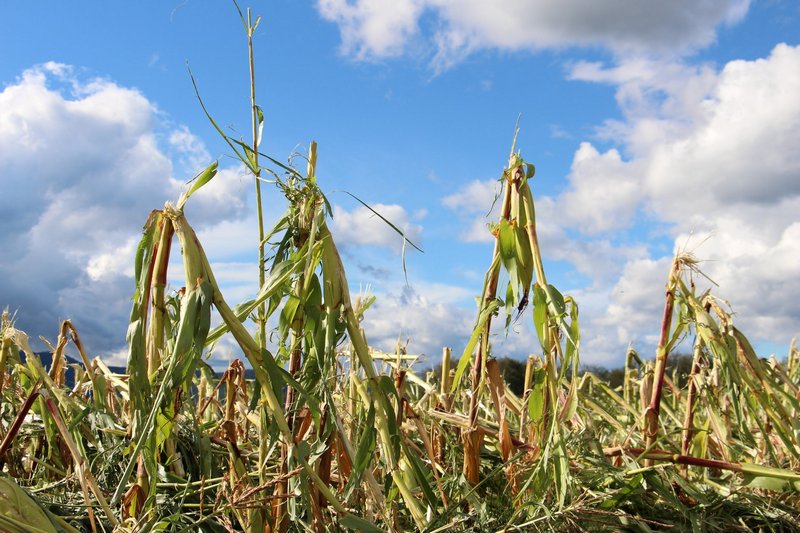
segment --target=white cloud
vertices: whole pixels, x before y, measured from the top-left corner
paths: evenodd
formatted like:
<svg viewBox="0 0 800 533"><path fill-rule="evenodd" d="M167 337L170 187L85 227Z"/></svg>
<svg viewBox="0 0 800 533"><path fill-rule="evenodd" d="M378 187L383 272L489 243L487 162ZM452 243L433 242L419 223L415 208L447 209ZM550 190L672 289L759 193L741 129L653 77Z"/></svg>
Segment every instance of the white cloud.
<svg viewBox="0 0 800 533"><path fill-rule="evenodd" d="M643 191L637 180L637 170L633 164L624 162L616 149L611 149L601 155L590 143L583 142L576 152L568 178L570 186L558 199L561 214L565 214L569 225L578 229L585 234L594 234L627 227L634 216Z"/></svg>
<svg viewBox="0 0 800 533"><path fill-rule="evenodd" d="M409 353L426 355L428 364L437 365L443 347L451 347L454 359L461 357L475 325L476 309L474 302L479 284L472 288L438 283L417 282L410 286L394 285L384 292L376 292L377 300L366 313L363 325L370 345L382 350L392 353L398 340L407 346ZM493 321L491 341L493 357L518 357L542 351L533 329L530 314L524 315L512 324L507 335L504 330L505 316L502 311Z"/></svg>
<svg viewBox="0 0 800 533"><path fill-rule="evenodd" d="M0 265L0 305L19 309L17 324L35 339L38 335L55 333L60 319L73 318L90 351L116 351L125 341L125 329L133 288L132 257L141 229L151 209L162 207L166 200L175 201L191 174L175 176L172 160L196 166L208 154L200 141L184 128L170 130L161 118L155 105L139 92L102 78L82 80L71 66L49 63L29 69L0 92L0 185L4 193L0 197L0 248L4 249ZM199 228L244 215L244 188L235 170L221 170L220 175L190 201L187 212L195 214Z"/></svg>
<svg viewBox="0 0 800 533"><path fill-rule="evenodd" d="M690 66L674 61L632 59L611 67L586 63L574 65L569 75L576 80L614 84L624 119L603 125L598 132L619 146L602 152L586 141L575 152L566 190L553 197L537 197L537 221L544 260L565 260L589 281L584 286L560 287L575 295L582 307L584 361L617 364L630 340L649 355L658 337L664 289L671 259L667 254L687 246L703 261L700 266L718 285L713 293L730 301L740 327L756 342L785 343L800 332L800 307L795 296L800 290L796 267L800 264L800 156L795 148L800 142L800 47L778 45L767 58L750 61L732 61L719 70L707 65ZM488 209L492 182L474 182L444 200L443 204L470 217L462 239L491 241L482 210ZM664 238L673 242L664 250Z"/></svg>
<svg viewBox="0 0 800 533"><path fill-rule="evenodd" d="M488 180L486 181L474 180L463 188L456 192L443 198L441 203L445 206L458 211L462 211L467 213L482 212L487 213L500 189L500 183L496 180Z"/></svg>
<svg viewBox="0 0 800 533"><path fill-rule="evenodd" d="M800 290L800 280L797 275L800 261L800 224L796 217L776 234L762 230L757 218L749 219L737 214L732 215L726 214L719 217L710 238L699 246L696 253L707 260L701 267L720 287L714 291L729 301L739 326L747 335L762 341L771 341L777 344L787 343L794 336L800 334L800 309L796 296ZM778 210L791 208L795 214L800 207L800 199L795 199L789 206L772 208ZM680 234L676 240L690 240L688 235Z"/></svg>
<svg viewBox="0 0 800 533"><path fill-rule="evenodd" d="M667 198L661 206L661 216L677 219L707 207L721 208L747 204L768 205L800 194L800 155L796 149L800 133L800 54L800 48L779 44L768 58L755 61L735 61L727 64L718 77L716 85L703 101L704 115L692 124L692 131L653 148L648 183L654 196ZM691 194L682 195L675 192L690 190ZM700 187L696 176L702 176Z"/></svg>
<svg viewBox="0 0 800 533"><path fill-rule="evenodd" d="M551 0L532 2L525 0L319 0L316 7L323 18L338 24L342 38L342 52L358 59L377 59L397 56L419 45L431 50L433 68L443 71L477 50L494 49L515 51L574 46L602 46L620 55L643 54L680 54L714 42L717 27L721 24L732 24L744 18L751 0L713 0L709 1L677 0L672 2L615 0L587 2L579 0ZM420 24L422 17L429 17L425 24Z"/></svg>
<svg viewBox="0 0 800 533"><path fill-rule="evenodd" d="M800 193L800 157L793 148L800 133L800 100L796 96L800 90L800 49L782 44L775 47L769 57L753 61L731 61L718 73L708 66L695 67L654 61L630 60L609 69L599 64L581 64L574 66L570 74L573 79L617 84L617 98L626 120L608 123L600 130L606 137L620 140L632 155L630 163L638 165L637 174L645 177L643 193L653 198L651 206L659 209L658 215L667 220L680 221L710 206L769 204ZM627 185L627 180L615 180L614 185Z"/></svg>
<svg viewBox="0 0 800 533"><path fill-rule="evenodd" d="M369 209L361 205L349 212L338 205L334 205L331 226L331 231L338 245L345 246L380 246L388 248L396 253L400 253L403 247L403 238L396 231ZM377 203L370 206L404 233L406 237L417 245L421 247L422 226L412 223L412 219L419 219L422 213L417 213L418 217L413 217L401 206L394 204L383 204Z"/></svg>
<svg viewBox="0 0 800 533"><path fill-rule="evenodd" d="M576 226L581 231L625 229L652 219L668 224L677 249L688 244L703 261L701 268L720 286L713 291L730 302L742 329L756 342L784 343L800 332L800 306L794 296L800 288L796 275L800 257L797 216L800 211L800 157L795 149L800 139L800 46L777 45L768 57L752 61L731 61L718 72L707 66L696 67L636 61L607 69L600 65L578 65L571 71L574 78L615 84L625 120L604 126L603 131L616 135L631 157L623 162L614 151L602 154L586 143L578 149L593 158L590 174L579 176L573 164L569 190L558 201L586 205L595 197L602 206L613 205L602 217L588 213L588 226ZM655 342L663 299L663 284L670 263L667 257L648 259L634 257L627 263L610 298L605 320L594 323L615 329L618 354L630 338L648 345ZM609 213L619 216L610 226L602 222ZM614 172L604 172L604 163L610 166ZM646 215L636 215L634 209L645 211Z"/></svg>
<svg viewBox="0 0 800 533"><path fill-rule="evenodd" d="M571 264L577 272L592 279L595 286L606 282L617 274L627 260L646 255L646 246L639 244L620 246L604 236L594 237L598 233L624 226L623 222L630 219L635 211L638 194L634 194L635 182L627 189L616 185L610 191L607 187L608 181L620 179L620 174L610 171L607 166L624 165L616 152L601 155L592 147L584 142L576 154L570 178L572 186L559 197L542 196L535 199L537 234L545 260L564 260ZM458 237L464 242L494 242L495 238L488 226L498 220L500 199L491 206L501 184L496 180L481 181L475 180L456 192L442 199L442 204L455 212L464 222L465 228ZM579 237L569 235L569 228L578 228L583 235ZM600 161L597 169L585 163L587 159ZM632 207L624 202L633 200ZM610 160L610 164L603 164L605 159ZM486 213L492 207L492 213Z"/></svg>
<svg viewBox="0 0 800 533"><path fill-rule="evenodd" d="M90 257L86 266L86 272L92 281L96 281L122 274L133 279L134 273L134 260L138 243L136 238L131 237L123 245L102 253L96 254Z"/></svg>
<svg viewBox="0 0 800 533"><path fill-rule="evenodd" d="M221 261L229 261L239 258L249 256L253 258L253 263L257 262L258 231L257 218L254 212L245 218L224 220L217 224L200 228L197 232L198 237L208 255L216 258ZM189 218L190 224L194 218Z"/></svg>
<svg viewBox="0 0 800 533"><path fill-rule="evenodd" d="M613 67L607 67L599 62L578 61L570 66L567 72L568 79L618 85L617 100L628 116L634 115L639 110L651 117L658 110L671 116L702 112L702 98L714 85L717 73L712 66L703 64L693 65L681 61L638 56L625 58Z"/></svg>
<svg viewBox="0 0 800 533"><path fill-rule="evenodd" d="M672 260L669 256L656 260L646 258L633 260L627 263L610 295L610 303L604 317L595 319L596 325L606 328L604 336L608 337L607 348L619 350L631 341L640 346L650 346L656 344L660 326L661 313L664 305L666 282ZM583 346L593 351L593 345ZM591 352L590 359L594 359L595 354ZM618 353L617 359L625 353Z"/></svg>
<svg viewBox="0 0 800 533"><path fill-rule="evenodd" d="M361 60L397 56L403 52L407 43L418 31L418 20L425 2L421 0L374 0L350 2L346 0L318 0L317 9L322 17L339 25L342 39L342 52Z"/></svg>
<svg viewBox="0 0 800 533"><path fill-rule="evenodd" d="M235 168L222 168L212 180L196 192L187 203L185 209L187 217L196 228L209 227L227 221L235 221L246 215L248 210L247 199L247 194L253 187L253 178L245 176L243 167ZM255 238L252 242L258 242Z"/></svg>
<svg viewBox="0 0 800 533"><path fill-rule="evenodd" d="M797 267L800 262L800 161L796 149L800 136L800 49L782 44L763 60L730 62L720 70L708 65L688 66L675 60L623 59L609 69L602 64L578 63L569 71L572 79L615 85L623 119L605 124L598 131L617 146L603 151L586 142L576 150L566 189L561 195L537 198L537 215L545 260L565 260L590 281L564 291L575 295L582 309L583 361L617 363L630 339L646 354L657 337L670 258L654 252L636 226L666 225L675 246L713 236L695 251L705 271L721 286L714 292L730 300L740 327L756 341L784 342L800 332ZM19 307L20 326L32 333L55 334L58 318L75 317L78 330L95 332L86 342L92 350L116 349L123 339L132 285L129 262L138 231L149 210L177 197L182 185L173 165L190 168L189 175L206 163L204 148L190 132L161 125L154 105L138 92L104 80L78 81L68 66L51 64L30 70L0 92L0 183L7 194L0 195L3 258L0 264L0 294L11 307ZM474 309L466 303L470 291L446 286L416 286L416 290L385 289L365 323L370 342L390 350L398 336L412 338L411 351L437 354L445 343L459 351L474 322ZM210 255L225 259L217 275L232 287L231 304L252 294L253 267L240 262L248 249L256 255L253 217L243 220L245 194L252 182L235 169L227 169L189 204L188 213ZM401 237L363 206L348 211L335 205L334 235L341 246L378 246L400 251ZM463 240L491 241L484 217L495 195L496 180L474 181L441 202L465 218ZM376 204L376 209L419 241L423 212L411 213L401 206ZM537 348L524 317L521 335L497 346L521 355Z"/></svg>
<svg viewBox="0 0 800 533"><path fill-rule="evenodd" d="M468 222L466 227L458 237L464 242L473 243L485 243L494 242L495 238L491 231L491 222L496 221L496 217L477 216L473 216Z"/></svg>
<svg viewBox="0 0 800 533"><path fill-rule="evenodd" d="M402 342L410 340L408 347L409 353L424 354L435 361L444 346L450 346L457 352L462 349L471 332L474 320L474 312L454 301L454 295L465 296L471 294L468 290L454 286L450 287L442 285L431 287L421 284L415 288L408 286L397 287L386 292L376 294L377 300L365 314L364 327L370 345L386 351L393 352L398 338Z"/></svg>
<svg viewBox="0 0 800 533"><path fill-rule="evenodd" d="M489 223L498 217L497 209L501 199L497 198L501 185L498 180L491 179L485 181L473 180L461 189L441 199L442 205L454 211L462 220L466 220L466 227L459 236L463 242L491 242L495 239L489 230Z"/></svg>
<svg viewBox="0 0 800 533"><path fill-rule="evenodd" d="M181 156L177 159L187 173L195 174L203 169L211 161L211 157L202 140L191 132L186 126L180 126L169 133L168 140L169 144L178 151Z"/></svg>

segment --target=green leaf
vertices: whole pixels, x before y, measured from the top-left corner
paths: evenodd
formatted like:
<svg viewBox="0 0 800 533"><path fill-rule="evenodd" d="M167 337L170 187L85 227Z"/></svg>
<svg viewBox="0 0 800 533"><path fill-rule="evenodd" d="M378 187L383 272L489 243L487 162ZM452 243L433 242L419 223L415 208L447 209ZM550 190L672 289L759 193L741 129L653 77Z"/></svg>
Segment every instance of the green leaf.
<svg viewBox="0 0 800 533"><path fill-rule="evenodd" d="M535 173L535 165L534 165L530 163L526 163L525 167L525 179L527 180L533 177Z"/></svg>
<svg viewBox="0 0 800 533"><path fill-rule="evenodd" d="M525 291L529 288L532 282L534 269L533 262L533 257L528 236L524 228L518 226L514 228L516 252L516 268L518 273L520 286L521 285Z"/></svg>
<svg viewBox="0 0 800 533"><path fill-rule="evenodd" d="M288 334L288 329L290 328L295 317L301 300L296 295L290 295L287 300L280 314L278 331L280 339L285 339Z"/></svg>
<svg viewBox="0 0 800 533"><path fill-rule="evenodd" d="M375 408L371 403L365 423L365 429L361 436L356 454L354 460L353 469L345 490L345 500L349 499L354 489L359 486L363 473L371 461L377 442L377 431L375 427Z"/></svg>
<svg viewBox="0 0 800 533"><path fill-rule="evenodd" d="M258 127L257 140L256 144L260 146L262 141L263 130L264 120L264 115L262 110L260 106L255 106L257 117ZM256 21L254 28L255 30L255 26L257 26L260 20L260 16Z"/></svg>
<svg viewBox="0 0 800 533"><path fill-rule="evenodd" d="M308 291L306 292L303 304L304 324L305 332L313 336L320 328L323 316L322 289L317 275L313 274L309 280L308 285Z"/></svg>
<svg viewBox="0 0 800 533"><path fill-rule="evenodd" d="M544 407L545 389L544 385L546 373L544 368L539 367L533 370L531 390L528 400L528 415L531 422L538 424L542 419L544 411Z"/></svg>
<svg viewBox="0 0 800 533"><path fill-rule="evenodd" d="M156 418L156 448L161 449L165 442L171 436L173 424L172 420L160 411Z"/></svg>
<svg viewBox="0 0 800 533"><path fill-rule="evenodd" d="M0 476L0 529L12 532L31 532L56 533L56 529L39 504L23 489L10 479Z"/></svg>
<svg viewBox="0 0 800 533"><path fill-rule="evenodd" d="M540 285L536 284L533 288L533 316L534 326L541 346L545 353L549 353L550 349L547 333L547 297L545 292Z"/></svg>
<svg viewBox="0 0 800 533"><path fill-rule="evenodd" d="M519 281L516 267L517 263L516 256L517 248L516 243L515 230L506 219L501 219L498 228L498 241L501 260L504 267L508 273L512 284L517 285Z"/></svg>
<svg viewBox="0 0 800 533"><path fill-rule="evenodd" d="M288 209L276 222L273 226L265 235L264 240L264 244L279 233L285 231L290 225L290 214Z"/></svg>
<svg viewBox="0 0 800 533"><path fill-rule="evenodd" d="M375 382L379 393L379 400L385 413L385 419L391 442L390 443L393 457L389 460L396 463L399 460L401 448L401 437L397 423L397 417L390 398L400 399L392 377L385 375L376 377Z"/></svg>
<svg viewBox="0 0 800 533"><path fill-rule="evenodd" d="M399 395L393 380L390 376L386 375L381 375L376 378L376 382L380 391L388 398L394 398L399 400Z"/></svg>
<svg viewBox="0 0 800 533"><path fill-rule="evenodd" d="M552 313L557 317L563 317L566 313L566 304L563 295L552 285L548 284L545 288L548 299L548 304Z"/></svg>
<svg viewBox="0 0 800 533"><path fill-rule="evenodd" d="M176 340L171 351L172 364L171 383L175 386L181 383L194 373L202 354L202 348L205 343L210 327L213 290L209 281L203 279L200 284L186 293L181 301L180 322Z"/></svg>
<svg viewBox="0 0 800 533"><path fill-rule="evenodd" d="M761 477L786 480L795 483L800 482L800 474L792 470L765 466L747 463L740 463L739 466L743 474L754 477Z"/></svg>
<svg viewBox="0 0 800 533"><path fill-rule="evenodd" d="M257 296L253 299L242 303L237 306L234 311L238 319L243 322L261 303L279 294L294 273L299 272L304 266L303 261L299 260L287 260L280 263L275 266L270 273L269 277L261 288ZM206 340L206 344L216 341L229 330L228 324L223 323L212 330L209 334ZM270 308L274 309L277 305Z"/></svg>
<svg viewBox="0 0 800 533"><path fill-rule="evenodd" d="M218 161L215 161L191 181L192 185L181 198L177 205L178 209L181 209L191 195L206 184L217 174L218 166Z"/></svg>
<svg viewBox="0 0 800 533"><path fill-rule="evenodd" d="M483 330L485 324L488 319L498 309L498 301L495 299L487 304L480 314L478 322L473 330L471 337L458 363L451 388L451 393L453 393L459 388L462 377L471 359L472 353Z"/></svg>
<svg viewBox="0 0 800 533"><path fill-rule="evenodd" d="M505 331L507 335L513 315L514 310L516 306L517 296L517 286L511 282L509 282L506 287L505 304L505 316L506 314Z"/></svg>
<svg viewBox="0 0 800 533"><path fill-rule="evenodd" d="M800 481L791 482L790 480L765 476L744 475L744 486L752 488L757 488L764 489L776 492L783 492L793 490L800 490Z"/></svg>
<svg viewBox="0 0 800 533"><path fill-rule="evenodd" d="M85 418L92 410L92 406L87 406L77 415L72 419L68 425L69 431L73 431Z"/></svg>
<svg viewBox="0 0 800 533"><path fill-rule="evenodd" d="M149 280L147 276L149 266L154 247L156 230L161 228L159 222L162 219L159 211L152 211L144 226L142 236L138 245L135 257L134 268L134 279L136 282L136 290L132 298L136 302L142 293L143 294Z"/></svg>
<svg viewBox="0 0 800 533"><path fill-rule="evenodd" d="M577 353L577 349L580 339L580 330L578 316L578 307L575 301L571 297L567 297L570 303L570 318L569 335L566 344L565 357L566 361L570 361Z"/></svg>
<svg viewBox="0 0 800 533"><path fill-rule="evenodd" d="M296 380L292 376L289 372L282 367L278 365L273 356L268 350L262 348L262 357L265 369L268 373L271 384L276 397L283 403L283 397L284 385L292 387L295 391L303 399L310 410L314 421L319 425L321 414L318 400L309 394L307 390Z"/></svg>
<svg viewBox="0 0 800 533"><path fill-rule="evenodd" d="M425 473L425 470L420 460L415 453L411 453L404 441L405 455L414 473L416 479L427 501L428 506L434 509L436 508L438 500L433 490Z"/></svg>
<svg viewBox="0 0 800 533"><path fill-rule="evenodd" d="M554 486L555 486L559 509L563 508L567 496L568 484L570 474L569 469L569 463L566 451L563 446L563 441L557 444L553 455L555 460L554 465L555 481Z"/></svg>
<svg viewBox="0 0 800 533"><path fill-rule="evenodd" d="M643 474L636 474L619 490L611 497L601 502L600 507L603 509L614 509L634 495L640 493L643 489L642 483L643 481Z"/></svg>
<svg viewBox="0 0 800 533"><path fill-rule="evenodd" d="M164 231L163 224L168 223L158 211L152 211L143 229L142 237L137 248L135 263L135 277L136 285L126 338L128 345L128 356L127 367L130 378L129 388L133 407L135 411L134 416L141 416L147 408L147 399L150 393L150 385L147 374L147 367L145 341L145 329L149 287L150 263L154 253L157 232Z"/></svg>
<svg viewBox="0 0 800 533"><path fill-rule="evenodd" d="M377 527L370 522L351 513L348 513L339 519L339 523L347 529L364 533L383 533L383 530Z"/></svg>

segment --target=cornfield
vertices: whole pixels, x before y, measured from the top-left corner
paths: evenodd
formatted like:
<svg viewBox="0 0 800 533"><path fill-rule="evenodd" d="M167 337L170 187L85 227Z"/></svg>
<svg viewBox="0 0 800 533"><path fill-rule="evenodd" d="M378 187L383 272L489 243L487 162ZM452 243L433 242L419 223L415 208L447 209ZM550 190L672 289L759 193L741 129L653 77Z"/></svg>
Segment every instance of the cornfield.
<svg viewBox="0 0 800 533"><path fill-rule="evenodd" d="M666 275L664 310L654 362L627 351L624 384L616 389L580 367L579 303L547 282L538 238L533 190L535 167L516 150L517 133L500 179L499 220L490 228L496 240L480 292L473 332L455 354L443 347L440 378L422 370L401 345L393 354L373 349L361 324L374 298L351 296L343 263L328 224L332 211L316 180L317 145L310 143L304 169L266 155L260 146L263 115L256 101L253 35L260 19L239 11L247 35L251 81L252 140L248 143L225 135L201 100L202 110L254 178L259 224L259 291L254 297L233 307L226 301L204 249L183 209L193 194L217 175L216 161L194 178L179 200L149 213L137 248L133 302L127 334L127 373L113 373L99 357L92 358L71 321L62 323L46 369L6 310L0 329L0 530L9 532L144 531L522 531L683 530L701 531L800 530L800 352L793 343L786 361L759 358L718 295L699 289L700 265L690 253L678 253ZM516 395L505 385L490 346L493 321L504 319L506 328L529 307L539 343L527 361L524 394ZM206 363L219 338L230 333L244 356L219 374ZM685 386L665 371L671 353L686 342L692 345L693 365ZM264 224L261 186L275 186L285 197L286 211L271 227ZM178 245L185 285L178 291L167 290L167 269ZM70 342L82 357L73 385L67 386L65 352ZM397 229L404 245L415 246Z"/></svg>

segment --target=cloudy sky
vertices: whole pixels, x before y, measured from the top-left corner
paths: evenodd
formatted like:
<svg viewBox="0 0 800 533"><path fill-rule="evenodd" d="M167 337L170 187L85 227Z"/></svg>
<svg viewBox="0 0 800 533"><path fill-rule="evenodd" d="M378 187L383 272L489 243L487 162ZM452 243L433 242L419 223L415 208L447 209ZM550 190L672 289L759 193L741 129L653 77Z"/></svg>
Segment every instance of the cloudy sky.
<svg viewBox="0 0 800 533"><path fill-rule="evenodd" d="M333 228L354 292L367 288L379 298L364 324L371 344L389 350L402 338L411 352L437 355L445 344L461 352L473 323L474 305L492 249L487 219L518 114L522 115L518 149L538 167L533 187L548 280L581 304L582 360L589 364L619 365L629 341L647 356L655 343L669 262L676 249L692 250L761 353L783 356L790 339L800 332L800 40L800 4L791 0L558 1L494 0L272 0L253 3L254 13L264 16L256 36L258 98L266 114L264 149L279 160L317 140L319 144L318 176L334 207ZM132 290L132 254L148 211L176 199L188 179L216 158L223 171L186 209L190 221L198 230L230 301L237 302L256 292L254 188L208 123L194 97L186 66L191 66L208 108L232 135L247 138L249 129L246 39L234 8L229 2L151 1L109 3L93 10L55 1L0 3L0 237L0 304L16 312L18 328L54 340L59 320L71 317L92 353L121 361ZM404 283L398 237L341 190L354 193L406 231L425 251L407 256L409 286ZM506 339L497 335L494 355L522 357L537 350L527 316ZM276 219L285 208L277 194L266 196L267 219ZM215 356L220 365L231 355L230 346Z"/></svg>

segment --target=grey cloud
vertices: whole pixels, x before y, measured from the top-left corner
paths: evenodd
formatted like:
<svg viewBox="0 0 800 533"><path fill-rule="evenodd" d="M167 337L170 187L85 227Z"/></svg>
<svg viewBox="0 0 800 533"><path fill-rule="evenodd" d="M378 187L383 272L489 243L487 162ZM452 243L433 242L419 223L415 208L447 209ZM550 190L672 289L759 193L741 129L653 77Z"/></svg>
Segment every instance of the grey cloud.
<svg viewBox="0 0 800 533"><path fill-rule="evenodd" d="M575 46L601 46L620 54L679 54L710 44L715 38L717 25L739 21L746 13L751 0L676 0L671 2L632 0L598 0L590 2L579 0L553 0L533 2L525 0L397 0L388 3L384 0L319 0L316 5L323 18L339 25L344 53L363 60L372 60L396 56L420 48L420 42L431 51L433 68L440 71L452 66L480 49L529 50ZM418 24L424 16L430 16L434 22L424 25Z"/></svg>
<svg viewBox="0 0 800 533"><path fill-rule="evenodd" d="M118 350L124 343L133 285L130 261L142 227L151 209L161 207L166 200L176 200L184 185L182 179L175 179L172 158L196 161L205 153L187 140L188 131L179 129L184 143L177 146L160 142L169 132L154 104L139 92L103 79L79 80L70 66L49 63L29 69L0 92L0 226L0 305L17 311L17 326L29 333L34 341L41 334L52 339L60 319L72 318L90 351L104 353ZM193 208L204 226L245 214L244 189L233 170L223 170L206 192L200 192Z"/></svg>

